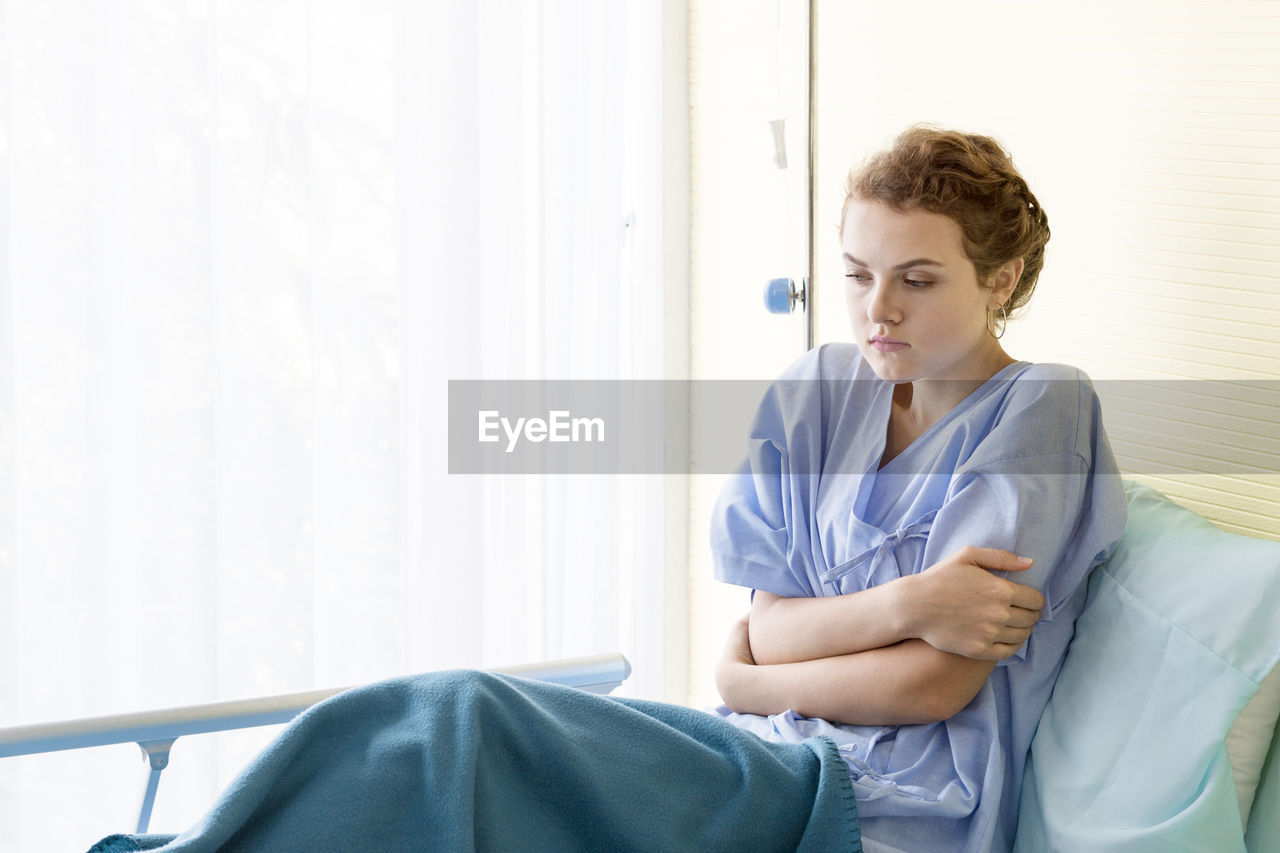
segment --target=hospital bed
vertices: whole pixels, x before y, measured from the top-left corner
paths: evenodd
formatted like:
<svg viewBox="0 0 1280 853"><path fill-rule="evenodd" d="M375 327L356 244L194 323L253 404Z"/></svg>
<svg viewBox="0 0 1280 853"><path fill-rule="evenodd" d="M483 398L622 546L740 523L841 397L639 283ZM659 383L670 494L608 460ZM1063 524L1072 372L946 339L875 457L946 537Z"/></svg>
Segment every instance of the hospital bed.
<svg viewBox="0 0 1280 853"><path fill-rule="evenodd" d="M1275 733L1280 707L1280 543L1229 534L1145 485L1126 482L1129 516L1124 537L1109 561L1090 575L1088 603L1032 745L1023 786L1016 850L1031 853L1050 851L1268 851L1280 850L1280 750ZM144 714L0 729L0 756L130 741L139 742L150 768L137 829L144 832L157 785L173 740L181 735L281 722L336 691L320 691ZM618 655L513 669L506 672L606 692L627 676L630 666Z"/></svg>
<svg viewBox="0 0 1280 853"><path fill-rule="evenodd" d="M286 723L310 707L351 688L333 688L226 701L142 712L0 728L0 758L133 742L140 746L147 768L135 832L147 833L162 772L169 766L172 747L179 737ZM610 654L497 668L491 671L523 678L554 683L607 695L630 675L631 665L621 653Z"/></svg>

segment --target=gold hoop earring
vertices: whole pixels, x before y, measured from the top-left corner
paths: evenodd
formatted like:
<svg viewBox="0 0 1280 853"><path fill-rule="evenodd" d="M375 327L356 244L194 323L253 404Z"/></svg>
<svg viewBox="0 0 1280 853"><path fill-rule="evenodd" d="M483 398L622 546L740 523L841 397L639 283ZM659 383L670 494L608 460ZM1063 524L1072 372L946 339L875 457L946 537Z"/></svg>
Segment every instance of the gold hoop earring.
<svg viewBox="0 0 1280 853"><path fill-rule="evenodd" d="M1007 310L1004 304L999 305L999 331L997 332L996 326L997 322L996 317L996 311L988 306L986 320L988 330L994 339L999 340L1002 338L1007 328Z"/></svg>

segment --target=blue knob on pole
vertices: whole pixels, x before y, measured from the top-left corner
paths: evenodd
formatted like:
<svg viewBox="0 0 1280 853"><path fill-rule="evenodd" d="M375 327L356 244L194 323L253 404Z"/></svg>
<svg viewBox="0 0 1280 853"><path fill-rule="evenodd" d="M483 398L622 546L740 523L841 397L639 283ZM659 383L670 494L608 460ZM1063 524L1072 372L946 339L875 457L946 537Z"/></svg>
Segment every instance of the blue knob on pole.
<svg viewBox="0 0 1280 853"><path fill-rule="evenodd" d="M781 314L788 314L792 311L795 298L793 280L786 278L776 278L769 281L765 287L764 298L766 308L770 313Z"/></svg>

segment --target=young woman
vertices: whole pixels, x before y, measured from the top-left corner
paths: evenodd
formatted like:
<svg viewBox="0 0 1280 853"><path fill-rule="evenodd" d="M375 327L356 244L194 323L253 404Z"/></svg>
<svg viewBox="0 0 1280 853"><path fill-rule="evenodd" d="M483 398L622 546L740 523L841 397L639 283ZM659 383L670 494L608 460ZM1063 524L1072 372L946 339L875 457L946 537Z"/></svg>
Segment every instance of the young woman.
<svg viewBox="0 0 1280 853"><path fill-rule="evenodd" d="M1006 318L1028 301L1042 265L1049 230L1044 212L1000 145L987 137L915 127L850 175L840 229L854 345L825 345L796 362L773 387L758 414L747 464L721 496L712 533L719 578L754 589L750 618L735 626L717 675L728 721L766 738L793 741L823 734L837 744L853 780L867 850L1008 850L1013 843L1024 760L1084 602L1086 575L1120 539L1125 516L1123 495L1091 385L1072 367L1016 362L999 344Z"/></svg>
<svg viewBox="0 0 1280 853"><path fill-rule="evenodd" d="M716 714L471 672L439 673L385 682L339 695L301 715L228 789L205 819L180 836L112 836L95 851L331 850L712 851L852 850L1005 851L1013 842L1023 761L1085 598L1085 577L1121 536L1125 505L1091 387L1074 368L1016 362L998 344L1005 319L1028 299L1050 234L1044 214L1000 146L984 137L914 128L852 175L840 225L855 345L826 345L804 356L770 387L754 425L748 458L717 504L712 537L720 578L754 589L751 613L731 633L717 677L726 705Z"/></svg>

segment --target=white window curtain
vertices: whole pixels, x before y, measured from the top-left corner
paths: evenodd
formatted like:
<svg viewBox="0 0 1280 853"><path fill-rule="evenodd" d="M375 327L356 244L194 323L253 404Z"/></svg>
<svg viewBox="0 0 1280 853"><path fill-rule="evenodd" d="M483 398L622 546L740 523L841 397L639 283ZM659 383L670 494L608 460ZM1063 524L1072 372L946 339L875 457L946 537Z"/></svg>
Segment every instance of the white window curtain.
<svg viewBox="0 0 1280 853"><path fill-rule="evenodd" d="M623 649L637 666L637 693L660 691L663 491L661 478L449 477L445 404L449 378L657 378L662 375L660 25L657 0L395 2L315 0L102 3L95 0L0 3L0 725L346 684L439 667L495 665ZM136 747L0 761L0 850L83 849L102 834L129 829L144 772ZM196 816L262 741L227 737L179 742L156 805L153 829L176 832Z"/></svg>

